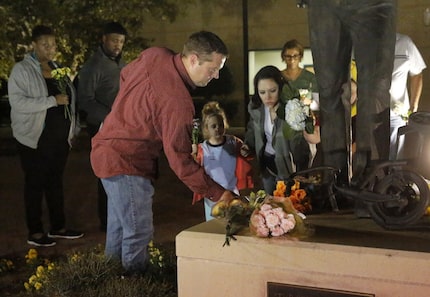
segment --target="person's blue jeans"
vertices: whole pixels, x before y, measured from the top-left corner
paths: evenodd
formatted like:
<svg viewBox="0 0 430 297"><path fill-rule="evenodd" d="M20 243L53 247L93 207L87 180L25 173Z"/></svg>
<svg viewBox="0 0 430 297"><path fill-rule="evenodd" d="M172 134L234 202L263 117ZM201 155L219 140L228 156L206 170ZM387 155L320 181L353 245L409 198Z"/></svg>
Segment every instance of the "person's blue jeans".
<svg viewBox="0 0 430 297"><path fill-rule="evenodd" d="M144 271L149 258L147 250L147 246L153 237L153 216L152 205L154 190L150 180L139 176L119 175L101 180L108 196L108 218L106 239L105 254L108 256L120 259L123 267L128 271L136 272L140 272Z"/></svg>

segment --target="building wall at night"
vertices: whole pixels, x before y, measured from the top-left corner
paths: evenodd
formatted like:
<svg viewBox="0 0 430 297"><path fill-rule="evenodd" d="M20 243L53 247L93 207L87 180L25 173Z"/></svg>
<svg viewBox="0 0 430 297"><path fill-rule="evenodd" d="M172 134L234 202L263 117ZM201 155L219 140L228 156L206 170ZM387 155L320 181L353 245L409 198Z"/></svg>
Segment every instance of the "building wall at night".
<svg viewBox="0 0 430 297"><path fill-rule="evenodd" d="M245 126L246 101L248 86L248 79L246 69L248 50L280 49L287 40L295 38L299 40L305 47L309 47L309 42L307 10L297 8L294 0L287 1L283 0L263 1L259 0L248 0L247 8L248 12L247 18L243 18L243 10L242 1L213 1L197 0L195 5L190 6L186 14L179 16L176 21L172 23L156 21L150 18L144 23L142 31L145 37L153 39L152 46L165 46L180 52L183 43L192 32L203 30L213 31L225 41L230 51L230 56L226 64L234 77L235 90L227 99L236 101L239 106L239 111L236 116L231 122L232 126ZM426 8L430 6L430 0L398 0L397 32L409 35L414 41L421 52L426 62L430 68L430 26L425 26L423 22L423 14ZM419 110L430 110L430 79L429 70L424 70L424 86ZM244 46L244 19L247 19L248 26L247 47Z"/></svg>

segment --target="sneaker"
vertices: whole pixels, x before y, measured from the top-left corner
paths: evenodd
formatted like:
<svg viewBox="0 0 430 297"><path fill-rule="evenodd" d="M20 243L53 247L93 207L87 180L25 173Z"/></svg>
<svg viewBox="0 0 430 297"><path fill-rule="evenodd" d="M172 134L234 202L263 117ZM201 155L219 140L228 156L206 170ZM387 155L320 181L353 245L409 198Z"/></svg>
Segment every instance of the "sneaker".
<svg viewBox="0 0 430 297"><path fill-rule="evenodd" d="M58 231L51 231L48 233L48 237L50 238L54 238L73 239L77 239L83 237L84 235L82 232L64 229L62 229Z"/></svg>
<svg viewBox="0 0 430 297"><path fill-rule="evenodd" d="M56 245L56 242L52 239L43 234L41 237L38 237L30 236L27 241L28 244L41 247L48 247Z"/></svg>

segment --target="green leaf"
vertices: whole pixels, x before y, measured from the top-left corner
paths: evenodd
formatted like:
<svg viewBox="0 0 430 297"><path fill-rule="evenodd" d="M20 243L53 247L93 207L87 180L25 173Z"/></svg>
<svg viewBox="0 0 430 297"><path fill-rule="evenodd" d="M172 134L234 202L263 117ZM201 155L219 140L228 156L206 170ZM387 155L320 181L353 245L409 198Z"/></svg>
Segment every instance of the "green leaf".
<svg viewBox="0 0 430 297"><path fill-rule="evenodd" d="M305 131L309 134L313 134L314 132L314 128L313 119L312 117L308 117L307 119L306 117L305 127Z"/></svg>
<svg viewBox="0 0 430 297"><path fill-rule="evenodd" d="M293 87L288 83L286 83L282 89L281 96L280 94L280 99L282 103L286 104L287 101L296 98L300 98L300 95L299 90Z"/></svg>
<svg viewBox="0 0 430 297"><path fill-rule="evenodd" d="M289 124L285 122L283 126L283 134L286 139L291 139L295 137L298 131L293 130Z"/></svg>

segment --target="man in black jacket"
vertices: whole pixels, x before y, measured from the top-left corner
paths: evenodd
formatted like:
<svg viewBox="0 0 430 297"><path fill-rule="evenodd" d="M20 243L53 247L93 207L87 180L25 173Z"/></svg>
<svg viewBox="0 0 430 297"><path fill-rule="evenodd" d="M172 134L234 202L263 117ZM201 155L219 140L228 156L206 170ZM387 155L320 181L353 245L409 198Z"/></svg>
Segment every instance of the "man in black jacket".
<svg viewBox="0 0 430 297"><path fill-rule="evenodd" d="M116 22L111 22L106 24L103 30L102 41L100 45L92 57L85 62L82 68L79 72L78 93L78 104L80 109L86 114L87 130L91 138L98 132L100 125L110 111L119 89L120 73L125 64L121 57L122 50L126 39L127 33L126 29L120 24ZM107 197L100 179L98 185L98 213L100 221L100 228L106 231L107 217Z"/></svg>

